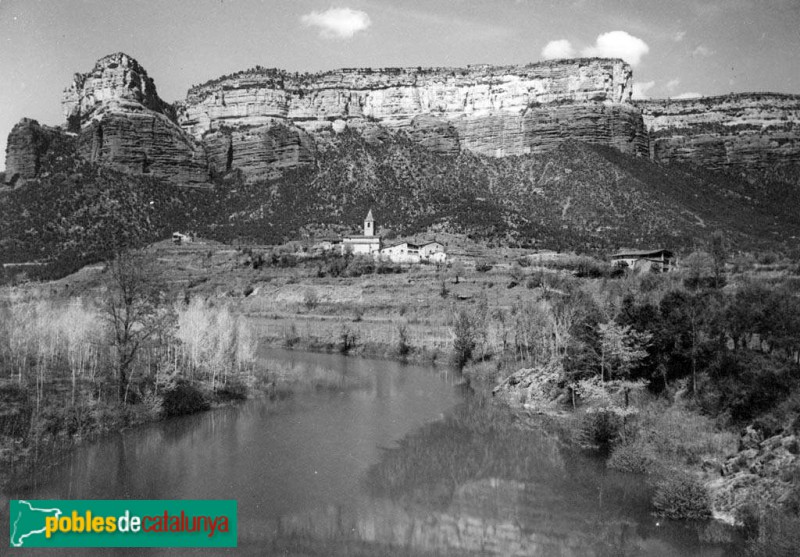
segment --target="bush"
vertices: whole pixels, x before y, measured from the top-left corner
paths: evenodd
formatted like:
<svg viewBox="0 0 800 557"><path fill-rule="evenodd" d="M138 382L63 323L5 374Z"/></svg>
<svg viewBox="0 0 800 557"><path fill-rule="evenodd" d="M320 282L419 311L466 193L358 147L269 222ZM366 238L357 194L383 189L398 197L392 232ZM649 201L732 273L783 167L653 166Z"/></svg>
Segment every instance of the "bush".
<svg viewBox="0 0 800 557"><path fill-rule="evenodd" d="M227 383L217 388L215 394L218 401L237 401L246 400L248 395L248 390L246 385L238 381L228 381Z"/></svg>
<svg viewBox="0 0 800 557"><path fill-rule="evenodd" d="M411 347L409 343L407 325L402 324L397 327L398 333L398 345L397 350L399 356L404 358L408 356L411 351Z"/></svg>
<svg viewBox="0 0 800 557"><path fill-rule="evenodd" d="M599 262L590 258L580 258L576 266L575 272L575 276L579 278L601 278L609 274L610 269L608 269Z"/></svg>
<svg viewBox="0 0 800 557"><path fill-rule="evenodd" d="M608 450L618 441L623 424L622 417L610 410L598 410L600 411L588 412L582 416L579 426L579 435L581 444L588 446L597 447L604 451Z"/></svg>
<svg viewBox="0 0 800 557"><path fill-rule="evenodd" d="M30 429L33 410L33 405L29 399L25 390L12 384L0 387L0 435L6 436L17 439L25 437Z"/></svg>
<svg viewBox="0 0 800 557"><path fill-rule="evenodd" d="M199 389L186 382L182 381L175 385L175 387L165 392L162 407L162 411L166 417L172 417L190 414L210 409L210 405Z"/></svg>
<svg viewBox="0 0 800 557"><path fill-rule="evenodd" d="M709 494L700 481L693 476L681 473L674 473L661 480L657 483L653 503L659 515L674 519L704 520L711 517L711 503Z"/></svg>
<svg viewBox="0 0 800 557"><path fill-rule="evenodd" d="M346 273L348 277L359 277L365 274L372 274L375 272L376 268L375 262L371 259L366 257L354 257L347 266Z"/></svg>
<svg viewBox="0 0 800 557"><path fill-rule="evenodd" d="M526 283L526 288L531 289L542 287L544 283L543 276L540 272L530 276Z"/></svg>
<svg viewBox="0 0 800 557"><path fill-rule="evenodd" d="M613 450L607 464L609 468L625 472L644 474L652 471L656 461L656 457L654 449L651 445L643 441L638 440L631 443L627 443L616 446Z"/></svg>
<svg viewBox="0 0 800 557"><path fill-rule="evenodd" d="M391 262L381 261L375 270L376 274L399 274L403 272L402 266L396 263Z"/></svg>
<svg viewBox="0 0 800 557"><path fill-rule="evenodd" d="M769 509L757 518L757 536L753 536L747 543L747 554L754 557L791 557L797 555L800 544L800 517L782 513L776 509Z"/></svg>
<svg viewBox="0 0 800 557"><path fill-rule="evenodd" d="M315 309L319 302L319 297L316 291L312 288L309 288L304 291L303 298L303 304L309 311Z"/></svg>

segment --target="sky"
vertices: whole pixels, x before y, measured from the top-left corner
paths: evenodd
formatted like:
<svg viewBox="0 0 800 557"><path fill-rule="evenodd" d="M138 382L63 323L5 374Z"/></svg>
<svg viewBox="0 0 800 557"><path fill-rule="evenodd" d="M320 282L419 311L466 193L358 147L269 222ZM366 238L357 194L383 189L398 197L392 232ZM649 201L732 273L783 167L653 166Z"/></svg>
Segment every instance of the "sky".
<svg viewBox="0 0 800 557"><path fill-rule="evenodd" d="M155 81L160 97L170 102L184 98L188 87L225 74L259 65L295 71L318 71L345 67L460 66L479 63L521 64L549 58L588 56L622 57L633 66L635 96L658 98L764 91L800 94L800 0L214 0L0 0L0 168L4 167L6 137L15 123L27 116L49 125L62 124L61 94L75 73L89 72L100 57L120 50L137 59Z"/></svg>

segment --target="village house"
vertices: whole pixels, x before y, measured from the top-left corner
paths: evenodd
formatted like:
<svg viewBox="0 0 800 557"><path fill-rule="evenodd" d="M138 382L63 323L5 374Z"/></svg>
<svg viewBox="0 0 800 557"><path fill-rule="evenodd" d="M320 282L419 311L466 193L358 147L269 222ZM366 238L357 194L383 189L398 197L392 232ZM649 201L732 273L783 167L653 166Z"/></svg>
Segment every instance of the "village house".
<svg viewBox="0 0 800 557"><path fill-rule="evenodd" d="M195 234L185 234L177 231L172 233L172 240L174 244L191 243L193 240Z"/></svg>
<svg viewBox="0 0 800 557"><path fill-rule="evenodd" d="M370 255L374 258L378 258L397 263L418 263L422 262L441 263L446 261L445 245L440 242L433 240L418 244L410 242L399 242L384 246L380 237L376 235L376 223L370 208L363 224L363 235L356 235L340 238L320 238L311 249L321 251L338 251L342 254L362 255Z"/></svg>
<svg viewBox="0 0 800 557"><path fill-rule="evenodd" d="M615 266L626 267L637 271L646 272L666 272L671 270L674 265L674 253L665 249L654 249L652 250L621 250L611 256L612 264Z"/></svg>
<svg viewBox="0 0 800 557"><path fill-rule="evenodd" d="M420 254L420 246L407 242L402 242L385 247L380 250L380 256L394 262L419 263L421 259Z"/></svg>
<svg viewBox="0 0 800 557"><path fill-rule="evenodd" d="M435 263L441 263L447 260L446 259L445 246L440 242L434 240L420 245L419 250L420 256L422 260L429 261Z"/></svg>

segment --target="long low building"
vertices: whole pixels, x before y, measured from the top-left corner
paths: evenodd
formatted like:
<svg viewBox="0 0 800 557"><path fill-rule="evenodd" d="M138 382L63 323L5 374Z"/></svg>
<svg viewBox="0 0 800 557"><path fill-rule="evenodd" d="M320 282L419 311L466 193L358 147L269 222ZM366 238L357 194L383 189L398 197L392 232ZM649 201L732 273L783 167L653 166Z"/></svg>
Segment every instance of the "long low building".
<svg viewBox="0 0 800 557"><path fill-rule="evenodd" d="M394 262L417 263L424 262L440 263L446 261L446 255L444 249L444 245L437 241L432 241L422 244L416 244L408 242L402 242L384 247L380 251L380 256Z"/></svg>
<svg viewBox="0 0 800 557"><path fill-rule="evenodd" d="M663 272L670 271L674 265L674 255L672 251L664 249L655 249L651 250L621 250L611 256L612 264L616 266L625 267L636 270L644 271Z"/></svg>

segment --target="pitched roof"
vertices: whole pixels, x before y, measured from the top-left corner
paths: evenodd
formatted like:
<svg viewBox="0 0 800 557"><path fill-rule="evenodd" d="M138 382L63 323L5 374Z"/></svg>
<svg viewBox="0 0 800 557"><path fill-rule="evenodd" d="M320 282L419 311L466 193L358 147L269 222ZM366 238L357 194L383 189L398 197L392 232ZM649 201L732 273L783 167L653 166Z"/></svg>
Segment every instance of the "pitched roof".
<svg viewBox="0 0 800 557"><path fill-rule="evenodd" d="M371 207L365 219L365 222L374 222L374 218L372 214Z"/></svg>
<svg viewBox="0 0 800 557"><path fill-rule="evenodd" d="M665 249L639 250L627 250L623 249L612 255L612 257L638 257L657 256L663 254L668 257L672 256L672 251Z"/></svg>

